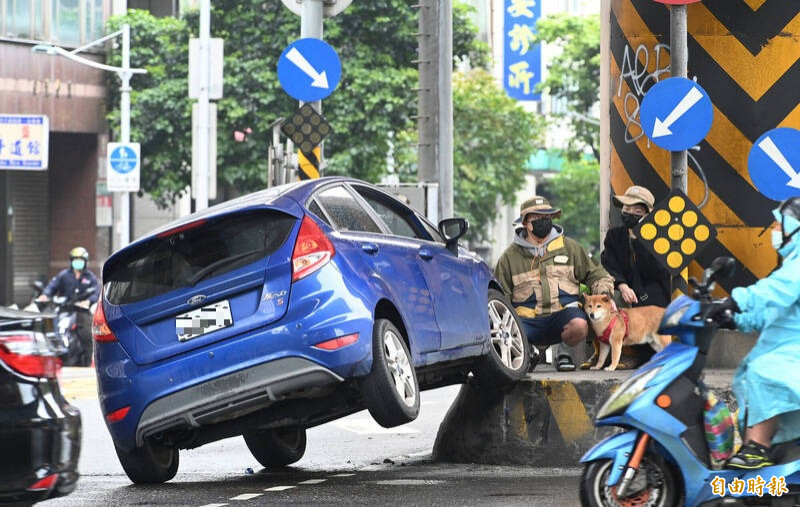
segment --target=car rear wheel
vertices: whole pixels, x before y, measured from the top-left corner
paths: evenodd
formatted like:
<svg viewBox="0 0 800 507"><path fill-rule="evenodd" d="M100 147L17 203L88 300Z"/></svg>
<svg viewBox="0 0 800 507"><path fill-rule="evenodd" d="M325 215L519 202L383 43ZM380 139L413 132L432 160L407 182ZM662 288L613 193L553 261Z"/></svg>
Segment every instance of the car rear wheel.
<svg viewBox="0 0 800 507"><path fill-rule="evenodd" d="M505 384L519 380L528 372L530 347L518 317L509 300L502 292L490 288L488 296L488 311L490 335L490 345L488 353L478 359L474 372L479 381L492 384Z"/></svg>
<svg viewBox="0 0 800 507"><path fill-rule="evenodd" d="M136 484L153 483L161 483L171 480L177 473L179 462L179 453L178 449L156 441L146 440L143 446L128 452L123 451L115 445L115 449L119 460L125 472L131 481Z"/></svg>
<svg viewBox="0 0 800 507"><path fill-rule="evenodd" d="M248 448L257 461L266 468L285 466L299 461L304 455L306 448L306 428L292 427L263 430L255 430L244 433L243 437Z"/></svg>
<svg viewBox="0 0 800 507"><path fill-rule="evenodd" d="M376 319L373 330L373 359L371 372L360 383L361 391L368 410L377 423L387 428L401 425L416 419L420 406L419 387L409 351L398 329L388 319Z"/></svg>

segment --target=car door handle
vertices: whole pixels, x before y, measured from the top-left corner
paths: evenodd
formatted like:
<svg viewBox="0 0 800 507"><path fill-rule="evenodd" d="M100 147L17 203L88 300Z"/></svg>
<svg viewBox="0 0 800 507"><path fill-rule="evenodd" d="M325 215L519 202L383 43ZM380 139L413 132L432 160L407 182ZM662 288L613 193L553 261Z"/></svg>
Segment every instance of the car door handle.
<svg viewBox="0 0 800 507"><path fill-rule="evenodd" d="M433 255L429 250L425 249L420 249L419 251L418 249L418 254L422 259L427 261L432 259Z"/></svg>
<svg viewBox="0 0 800 507"><path fill-rule="evenodd" d="M377 253L379 249L377 244L371 243L363 243L361 246L362 250L367 253L371 255L373 255Z"/></svg>

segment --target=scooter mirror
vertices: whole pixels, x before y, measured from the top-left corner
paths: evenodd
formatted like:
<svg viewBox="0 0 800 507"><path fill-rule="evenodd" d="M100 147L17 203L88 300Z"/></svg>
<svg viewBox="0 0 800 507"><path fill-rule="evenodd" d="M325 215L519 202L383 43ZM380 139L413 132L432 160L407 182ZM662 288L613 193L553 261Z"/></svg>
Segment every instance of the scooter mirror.
<svg viewBox="0 0 800 507"><path fill-rule="evenodd" d="M719 280L729 278L735 273L736 267L736 263L734 259L730 257L717 257L706 271L707 283L715 282Z"/></svg>

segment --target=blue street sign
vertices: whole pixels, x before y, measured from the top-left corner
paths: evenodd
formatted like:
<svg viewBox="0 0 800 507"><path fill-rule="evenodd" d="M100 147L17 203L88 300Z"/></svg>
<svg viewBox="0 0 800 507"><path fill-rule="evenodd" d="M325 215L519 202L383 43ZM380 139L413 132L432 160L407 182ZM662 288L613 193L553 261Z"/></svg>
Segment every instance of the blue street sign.
<svg viewBox="0 0 800 507"><path fill-rule="evenodd" d="M684 151L696 145L709 133L713 118L713 108L710 98L703 88L689 78L673 77L659 82L646 93L640 109L641 126L648 138L659 147L672 151Z"/></svg>
<svg viewBox="0 0 800 507"><path fill-rule="evenodd" d="M765 133L753 144L748 157L748 169L751 180L759 192L771 199L781 201L793 196L800 196L800 135L800 131L792 128L776 128Z"/></svg>
<svg viewBox="0 0 800 507"><path fill-rule="evenodd" d="M541 44L535 42L536 34L536 22L541 16L541 1L535 0L503 0L504 12L503 30L504 34L503 77L504 87L508 96L514 99L536 101L541 100L541 94L535 90L537 84L541 82Z"/></svg>
<svg viewBox="0 0 800 507"><path fill-rule="evenodd" d="M140 182L140 147L139 143L108 143L107 148L108 157L107 166L107 185L109 191L135 192L139 190Z"/></svg>
<svg viewBox="0 0 800 507"><path fill-rule="evenodd" d="M111 167L114 171L122 174L126 174L134 170L139 162L136 153L129 146L119 146L110 154L110 163Z"/></svg>
<svg viewBox="0 0 800 507"><path fill-rule="evenodd" d="M278 61L277 70L279 81L286 92L291 96L299 101L310 102L321 100L330 95L338 85L341 75L341 64L337 53L330 45L319 39L313 38L303 38L293 42L282 53Z"/></svg>

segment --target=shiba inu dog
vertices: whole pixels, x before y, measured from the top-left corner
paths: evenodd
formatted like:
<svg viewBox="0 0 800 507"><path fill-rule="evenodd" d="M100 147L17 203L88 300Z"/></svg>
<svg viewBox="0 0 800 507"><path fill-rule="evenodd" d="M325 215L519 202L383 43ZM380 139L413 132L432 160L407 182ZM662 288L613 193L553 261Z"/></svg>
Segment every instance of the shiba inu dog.
<svg viewBox="0 0 800 507"><path fill-rule="evenodd" d="M652 348L658 352L671 343L672 337L668 335L661 335L656 333L666 308L654 306L647 306L616 310L613 302L608 295L585 295L583 308L588 317L597 336L595 355L598 361L589 369L599 370L605 362L610 348L611 352L611 364L604 369L612 371L618 367L623 345L650 344Z"/></svg>

